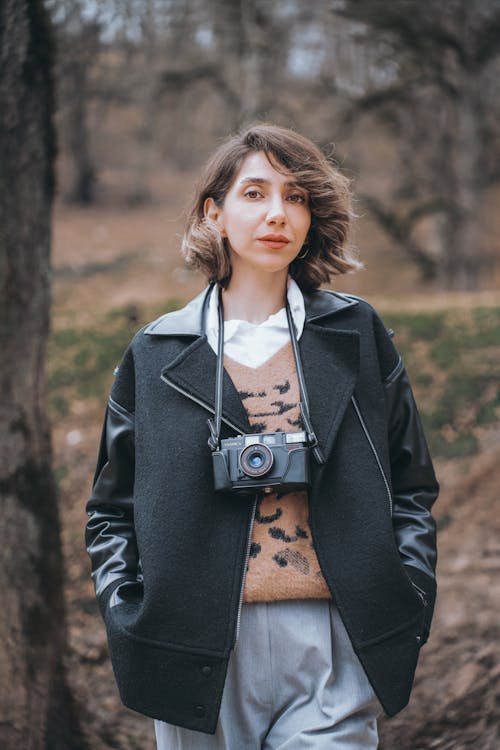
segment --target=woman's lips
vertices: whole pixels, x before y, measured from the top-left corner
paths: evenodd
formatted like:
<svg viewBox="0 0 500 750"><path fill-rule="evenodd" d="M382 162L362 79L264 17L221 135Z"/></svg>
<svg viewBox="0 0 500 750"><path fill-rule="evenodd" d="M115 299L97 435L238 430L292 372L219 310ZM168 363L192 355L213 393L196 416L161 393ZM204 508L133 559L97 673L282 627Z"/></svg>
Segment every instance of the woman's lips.
<svg viewBox="0 0 500 750"><path fill-rule="evenodd" d="M259 241L263 243L267 246L273 249L281 249L289 243L289 239L284 236L280 235L268 235L263 237L259 238Z"/></svg>

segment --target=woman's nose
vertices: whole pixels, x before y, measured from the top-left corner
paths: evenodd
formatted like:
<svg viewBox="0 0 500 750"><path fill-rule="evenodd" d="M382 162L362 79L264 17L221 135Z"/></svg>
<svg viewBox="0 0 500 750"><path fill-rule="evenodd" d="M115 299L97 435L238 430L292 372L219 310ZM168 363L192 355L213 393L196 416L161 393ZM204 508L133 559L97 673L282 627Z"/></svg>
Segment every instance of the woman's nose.
<svg viewBox="0 0 500 750"><path fill-rule="evenodd" d="M271 200L268 210L266 219L268 223L281 223L286 220L286 216L284 204L281 196L274 196Z"/></svg>

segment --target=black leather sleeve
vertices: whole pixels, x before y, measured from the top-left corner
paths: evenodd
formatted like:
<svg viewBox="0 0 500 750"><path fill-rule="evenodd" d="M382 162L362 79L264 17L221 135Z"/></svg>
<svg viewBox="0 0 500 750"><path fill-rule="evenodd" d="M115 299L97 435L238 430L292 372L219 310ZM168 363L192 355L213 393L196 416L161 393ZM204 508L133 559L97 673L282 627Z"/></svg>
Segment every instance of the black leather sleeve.
<svg viewBox="0 0 500 750"><path fill-rule="evenodd" d="M126 580L136 581L138 576L138 553L134 529L133 493L134 483L134 415L110 398L106 412L92 493L86 507L89 518L86 527L86 547L91 560L92 573L97 597L103 616L108 601L115 588Z"/></svg>
<svg viewBox="0 0 500 750"><path fill-rule="evenodd" d="M420 419L408 378L401 362L395 368L384 382L387 412L393 496L393 524L396 541L401 559L415 587L426 605L425 629L423 635L425 641L428 635L433 612L436 592L435 572L437 558L435 522L430 512L438 494L439 489Z"/></svg>

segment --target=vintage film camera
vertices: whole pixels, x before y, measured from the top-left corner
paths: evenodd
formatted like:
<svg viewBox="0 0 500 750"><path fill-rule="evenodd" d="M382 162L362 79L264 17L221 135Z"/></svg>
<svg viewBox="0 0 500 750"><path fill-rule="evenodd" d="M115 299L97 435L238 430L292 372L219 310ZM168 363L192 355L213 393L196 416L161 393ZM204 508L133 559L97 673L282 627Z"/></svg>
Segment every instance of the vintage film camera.
<svg viewBox="0 0 500 750"><path fill-rule="evenodd" d="M287 318L296 365L301 397L301 416L304 427L304 431L247 434L225 439L220 438L221 427L223 367L224 323L221 289L219 292L219 328L215 404L215 418L208 420L210 435L208 442L212 452L215 491L254 495L256 490L268 492L275 488L284 493L292 491L310 488L310 454L312 453L320 465L324 461L309 416L307 393L298 348L295 329L288 303L286 304Z"/></svg>
<svg viewBox="0 0 500 750"><path fill-rule="evenodd" d="M251 490L279 487L280 491L288 491L306 489L310 486L309 455L310 451L305 431L298 432L282 432L249 434L221 440L220 450L213 452L214 483L216 491L235 491L245 493Z"/></svg>

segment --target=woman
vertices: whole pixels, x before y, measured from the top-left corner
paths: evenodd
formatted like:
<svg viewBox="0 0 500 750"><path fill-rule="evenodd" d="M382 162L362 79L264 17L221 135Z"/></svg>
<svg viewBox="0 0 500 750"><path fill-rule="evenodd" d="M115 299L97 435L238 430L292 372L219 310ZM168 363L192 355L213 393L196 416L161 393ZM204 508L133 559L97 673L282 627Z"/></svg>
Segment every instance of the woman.
<svg viewBox="0 0 500 750"><path fill-rule="evenodd" d="M182 246L187 261L204 272L211 285L181 310L167 314L137 333L118 368L109 401L92 496L88 504L87 545L117 681L124 704L155 719L158 749L377 748L377 714L395 714L407 704L420 647L427 640L435 596L435 529L430 510L439 491L410 387L400 359L379 317L364 300L317 288L331 276L357 267L345 249L351 211L347 182L311 142L293 131L259 123L225 142L210 159L198 188ZM216 397L217 362L224 364L221 398ZM293 472L280 471L282 452ZM258 464L271 453L272 468ZM247 464L243 446L252 446Z"/></svg>

